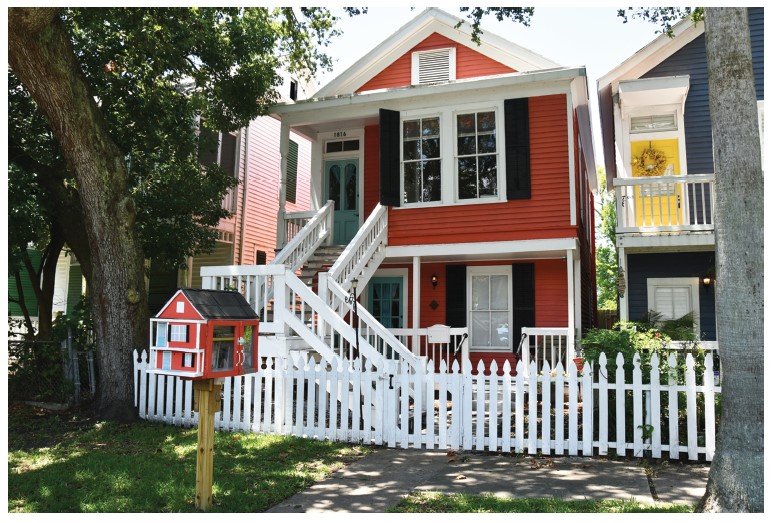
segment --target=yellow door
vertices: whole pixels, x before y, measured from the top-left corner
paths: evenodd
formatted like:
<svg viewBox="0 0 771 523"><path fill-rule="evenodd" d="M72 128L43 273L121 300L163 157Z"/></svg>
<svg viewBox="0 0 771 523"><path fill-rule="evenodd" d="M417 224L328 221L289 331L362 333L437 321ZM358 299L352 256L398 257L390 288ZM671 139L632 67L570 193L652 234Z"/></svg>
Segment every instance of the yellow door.
<svg viewBox="0 0 771 523"><path fill-rule="evenodd" d="M648 177L651 183L635 187L635 202L636 226L641 227L680 225L682 222L681 197L679 184L656 182L657 176L676 176L680 174L678 148L678 139L667 139L665 140L648 140L631 142L632 168L633 177ZM643 157L644 152L652 150L654 154ZM653 172L654 176L646 175Z"/></svg>

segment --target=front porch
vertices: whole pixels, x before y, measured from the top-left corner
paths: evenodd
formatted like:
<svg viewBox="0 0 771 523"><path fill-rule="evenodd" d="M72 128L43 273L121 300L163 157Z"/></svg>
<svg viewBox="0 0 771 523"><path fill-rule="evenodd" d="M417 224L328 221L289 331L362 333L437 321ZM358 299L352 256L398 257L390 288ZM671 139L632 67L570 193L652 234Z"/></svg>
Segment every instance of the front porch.
<svg viewBox="0 0 771 523"><path fill-rule="evenodd" d="M514 242L395 247L388 247L388 208L378 205L341 254L312 276L302 271L315 252L332 242L335 207L332 200L316 212L286 214L281 229L286 235L285 246L268 266L206 267L201 272L204 288L240 290L260 316L260 355L287 359L292 352L308 352L327 359L351 359L359 354L381 368L387 360L398 359L415 366L428 359L438 366L442 360L451 368L453 360L476 367L478 362L516 365L519 360L556 363L571 361L575 351L575 333L580 331L580 280L574 239L535 240ZM534 297L538 286L541 306L537 309ZM545 330L536 328L539 324L555 326ZM302 272L307 281L297 278Z"/></svg>

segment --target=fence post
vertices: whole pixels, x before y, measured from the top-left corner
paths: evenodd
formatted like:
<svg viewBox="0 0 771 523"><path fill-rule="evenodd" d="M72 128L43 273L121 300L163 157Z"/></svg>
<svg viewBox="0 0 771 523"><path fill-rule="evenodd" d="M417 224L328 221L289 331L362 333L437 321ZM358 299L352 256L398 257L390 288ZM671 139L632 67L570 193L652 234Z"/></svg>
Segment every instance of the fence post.
<svg viewBox="0 0 771 523"><path fill-rule="evenodd" d="M72 344L72 327L67 327L67 354L70 359L70 376L72 376L72 382L74 387L75 401L75 405L80 405L80 369L78 366L78 351L76 351Z"/></svg>

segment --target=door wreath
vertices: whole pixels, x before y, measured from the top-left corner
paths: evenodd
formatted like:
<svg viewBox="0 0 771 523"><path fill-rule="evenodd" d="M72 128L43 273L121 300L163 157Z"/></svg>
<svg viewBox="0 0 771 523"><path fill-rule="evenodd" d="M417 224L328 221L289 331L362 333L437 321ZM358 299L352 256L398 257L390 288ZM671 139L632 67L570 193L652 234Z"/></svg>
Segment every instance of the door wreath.
<svg viewBox="0 0 771 523"><path fill-rule="evenodd" d="M666 156L662 151L649 147L642 151L640 155L632 157L632 168L634 177L642 177L662 176L667 167L667 160Z"/></svg>

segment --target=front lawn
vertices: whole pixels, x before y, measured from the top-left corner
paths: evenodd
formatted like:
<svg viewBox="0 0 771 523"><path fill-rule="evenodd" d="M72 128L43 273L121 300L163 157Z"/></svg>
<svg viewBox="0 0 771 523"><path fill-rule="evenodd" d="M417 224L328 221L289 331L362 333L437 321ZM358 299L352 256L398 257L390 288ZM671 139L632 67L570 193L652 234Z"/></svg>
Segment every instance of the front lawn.
<svg viewBox="0 0 771 523"><path fill-rule="evenodd" d="M56 414L13 403L9 406L8 491L8 512L60 513L67 512L194 512L197 430L144 421L124 425L99 421L70 414ZM368 452L366 447L338 443L313 441L290 437L241 433L216 432L215 439L213 502L210 512L261 512L307 487Z"/></svg>

